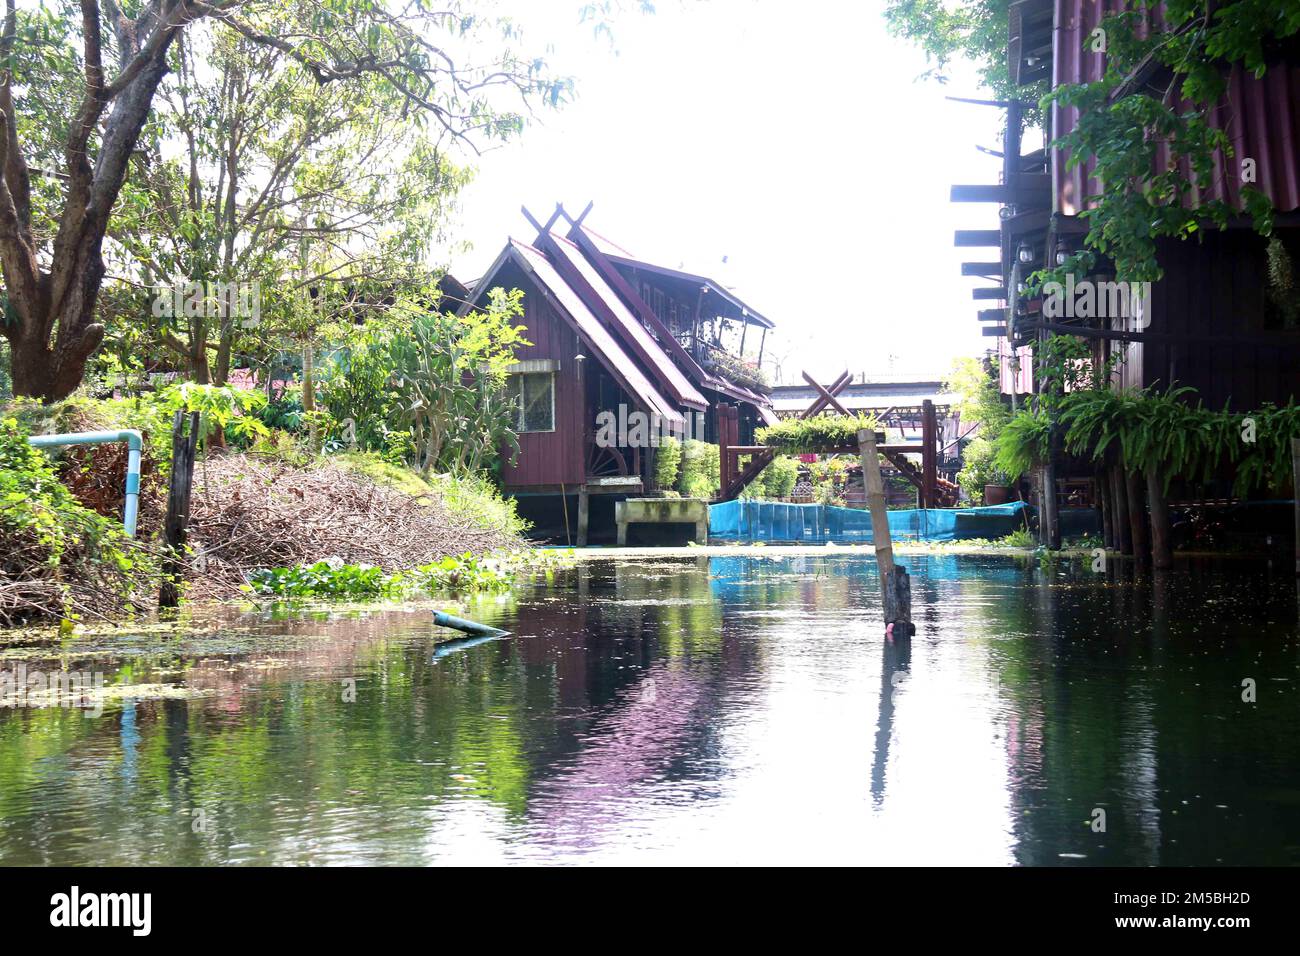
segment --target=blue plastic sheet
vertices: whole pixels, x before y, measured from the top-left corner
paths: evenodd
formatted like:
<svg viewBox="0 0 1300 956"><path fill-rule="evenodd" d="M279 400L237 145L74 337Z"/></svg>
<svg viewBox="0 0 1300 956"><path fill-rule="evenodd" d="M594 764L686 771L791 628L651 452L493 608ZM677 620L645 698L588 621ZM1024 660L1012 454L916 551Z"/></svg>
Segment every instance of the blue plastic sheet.
<svg viewBox="0 0 1300 956"><path fill-rule="evenodd" d="M747 542L841 542L870 543L872 539L870 511L815 504L793 504L748 500L737 500L713 505L709 507L710 537ZM888 511L891 536L894 540L946 541L967 538L1000 538L1024 525L1025 502L1015 502L1010 504L959 509L913 509Z"/></svg>

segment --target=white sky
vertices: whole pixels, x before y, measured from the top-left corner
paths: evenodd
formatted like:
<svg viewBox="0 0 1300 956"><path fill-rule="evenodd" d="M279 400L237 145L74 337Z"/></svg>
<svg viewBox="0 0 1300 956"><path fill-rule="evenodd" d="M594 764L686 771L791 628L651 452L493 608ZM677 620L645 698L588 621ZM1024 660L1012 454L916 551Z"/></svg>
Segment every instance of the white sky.
<svg viewBox="0 0 1300 956"><path fill-rule="evenodd" d="M948 85L914 81L928 66L919 50L887 33L880 0L802 0L797 4L768 0L659 0L654 16L628 15L615 25L615 47L578 21L579 0L514 0L532 37L553 38L552 65L577 79L577 99L559 111L544 111L520 139L479 159L477 180L465 191L457 236L473 246L451 260L452 271L465 281L480 276L509 236L531 240L533 232L518 211L521 203L544 219L560 200L575 216L592 199L590 226L646 260L703 273L729 286L778 325L768 336L768 353L782 357L782 381L797 381L803 368L826 380L844 370L929 378L942 375L955 356L980 354L995 341L981 336L969 290L981 281L959 276L962 258L988 259L993 250L957 250L951 243L955 228L997 228L994 205L949 203L951 183L997 183L999 161L975 150L975 144L998 148L1000 110L945 101L945 96L982 96L971 71L959 68Z"/></svg>

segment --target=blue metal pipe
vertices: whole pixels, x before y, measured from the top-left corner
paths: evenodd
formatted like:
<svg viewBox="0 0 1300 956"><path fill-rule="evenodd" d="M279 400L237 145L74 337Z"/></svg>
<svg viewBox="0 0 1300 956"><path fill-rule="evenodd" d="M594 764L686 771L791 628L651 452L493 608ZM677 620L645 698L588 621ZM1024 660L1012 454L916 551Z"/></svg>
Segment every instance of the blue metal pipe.
<svg viewBox="0 0 1300 956"><path fill-rule="evenodd" d="M128 454L124 512L124 529L127 536L134 538L137 524L139 501L141 455L143 440L141 432L127 429L115 431L103 431L32 436L28 440L32 446L41 448L67 445L90 445L123 442L127 442Z"/></svg>

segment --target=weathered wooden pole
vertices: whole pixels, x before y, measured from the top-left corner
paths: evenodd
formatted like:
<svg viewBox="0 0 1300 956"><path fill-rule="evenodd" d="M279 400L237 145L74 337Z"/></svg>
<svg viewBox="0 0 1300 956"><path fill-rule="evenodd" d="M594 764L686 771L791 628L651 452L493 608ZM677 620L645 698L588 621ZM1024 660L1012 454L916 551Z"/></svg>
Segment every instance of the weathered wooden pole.
<svg viewBox="0 0 1300 956"><path fill-rule="evenodd" d="M1146 509L1143 492L1143 483L1139 473L1128 468L1126 463L1124 470L1125 486L1131 530L1131 540L1134 557L1140 562L1145 563L1151 559L1150 544L1146 520Z"/></svg>
<svg viewBox="0 0 1300 956"><path fill-rule="evenodd" d="M189 516L194 459L199 436L200 416L198 412L189 413L189 434L185 433L184 426L186 415L178 410L174 415L172 457L167 509L164 527L164 548L163 575L159 598L159 608L173 608L179 606L180 590L183 579L183 559Z"/></svg>
<svg viewBox="0 0 1300 956"><path fill-rule="evenodd" d="M1293 480L1295 500L1296 563L1296 573L1300 577L1300 438L1293 438L1291 444L1293 468Z"/></svg>
<svg viewBox="0 0 1300 956"><path fill-rule="evenodd" d="M1128 500L1123 469L1118 464L1111 467L1111 478L1110 482L1112 497L1114 504L1114 524L1117 550L1122 554L1132 554L1132 530L1128 512Z"/></svg>
<svg viewBox="0 0 1300 956"><path fill-rule="evenodd" d="M868 428L858 431L858 439L865 491L872 522L872 538L878 564L887 633L893 636L911 637L915 629L911 621L910 596L910 582L906 567L895 565L883 481L880 468L876 433Z"/></svg>
<svg viewBox="0 0 1300 956"><path fill-rule="evenodd" d="M1171 534L1167 501L1164 490L1164 484L1155 465L1147 465L1146 472L1147 495L1149 501L1151 533L1151 550L1154 569L1167 569L1173 566L1170 538Z"/></svg>
<svg viewBox="0 0 1300 956"><path fill-rule="evenodd" d="M1114 549L1113 510L1109 492L1109 485L1106 473L1104 469L1097 471L1095 482L1097 490L1096 498L1101 515L1103 534L1103 544L1106 549Z"/></svg>
<svg viewBox="0 0 1300 956"><path fill-rule="evenodd" d="M921 505L923 509L935 508L936 504L937 478L937 421L935 407L932 400L926 398L922 403L922 474Z"/></svg>
<svg viewBox="0 0 1300 956"><path fill-rule="evenodd" d="M579 488L577 524L577 546L584 547L588 544L589 515L589 490L585 481ZM566 517L566 536L567 534L567 515Z"/></svg>

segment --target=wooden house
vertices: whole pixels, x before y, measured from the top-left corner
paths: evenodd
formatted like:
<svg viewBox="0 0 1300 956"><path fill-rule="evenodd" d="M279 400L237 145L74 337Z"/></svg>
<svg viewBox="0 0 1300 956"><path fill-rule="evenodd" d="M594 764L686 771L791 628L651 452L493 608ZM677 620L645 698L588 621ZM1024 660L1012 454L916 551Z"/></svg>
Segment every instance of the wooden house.
<svg viewBox="0 0 1300 956"><path fill-rule="evenodd" d="M661 435L716 441L719 413L734 413L742 440L752 442L754 428L776 420L760 373L766 334L774 324L713 279L641 261L585 225L590 204L580 217L572 217L560 206L545 224L524 212L535 233L528 242L510 238L485 275L471 286L464 309L483 305L494 287L523 290L525 338L532 344L519 350L508 385L518 399L519 453L503 455L501 483L544 533L585 543L588 527L612 528L612 500L653 491L654 458Z"/></svg>
<svg viewBox="0 0 1300 956"><path fill-rule="evenodd" d="M1116 359L1115 387L1190 386L1207 406L1245 411L1269 402L1284 404L1300 394L1300 327L1293 310L1281 307L1269 279L1269 256L1281 248L1300 269L1300 51L1295 43L1270 53L1269 69L1259 78L1235 65L1226 76L1228 93L1209 113L1210 122L1228 134L1234 156L1217 155L1213 180L1196 184L1201 195L1243 210L1241 162L1252 160L1253 185L1272 201L1278 245L1257 234L1249 217L1239 213L1224 230L1201 230L1193 240L1160 239L1156 256L1163 271L1141 315L1064 318L1023 294L1022 283L1033 271L1058 264L1082 246L1089 225L1081 215L1100 189L1090 159L1074 166L1060 147L1022 151L1022 117L1045 84L1051 88L1099 80L1107 60L1087 42L1105 18L1121 9L1117 0L1022 0L1009 6L1008 65L1013 82L1030 93L1024 100L981 102L1007 112L999 183L952 186L952 201L996 204L996 228L957 231L954 241L958 247L988 250L962 265L962 274L989 280L973 291L985 336L996 337L1003 393L1019 398L1037 389L1029 343L1057 332L1077 335L1092 343L1094 360ZM1131 79L1122 96L1142 90L1171 99L1176 110L1182 103L1169 75L1153 63ZM1054 104L1045 119L1047 144L1070 131L1079 120L1077 109ZM1090 281L1111 280L1104 259Z"/></svg>
<svg viewBox="0 0 1300 956"><path fill-rule="evenodd" d="M1121 359L1118 385L1129 387L1191 385L1210 407L1254 408L1265 402L1285 402L1297 392L1300 327L1277 307L1268 282L1268 240L1254 232L1250 218L1241 214L1224 231L1203 231L1198 240L1160 240L1158 258L1165 275L1151 290L1152 315L1100 323L1043 316L1040 300L1026 301L1016 287L1032 272L1081 247L1088 225L1079 215L1102 186L1091 176L1091 162L1071 167L1068 153L1056 148L1021 153L1021 118L1028 102L989 102L1007 112L1000 184L952 186L953 201L997 203L1000 228L957 231L956 246L997 250L984 261L963 263L963 274L990 279L994 284L974 289L985 334L999 338L1004 393L1033 392L1035 384L1027 343L1043 334L1062 331L1085 336ZM1236 154L1231 161L1219 156L1215 180L1203 185L1203 194L1242 209L1239 161L1250 158L1255 164L1255 186L1272 201L1276 214L1276 236L1300 266L1300 56L1284 51L1261 79L1234 65L1224 102L1212 112L1212 121L1227 133ZM1007 55L1012 79L1023 87L1050 78L1051 87L1098 80L1105 69L1105 54L1087 51L1085 42L1105 17L1119 9L1115 0L1022 0L1010 7ZM1067 133L1078 120L1077 110L1056 106L1048 114L1047 142ZM1168 79L1154 74L1143 79L1152 90Z"/></svg>

